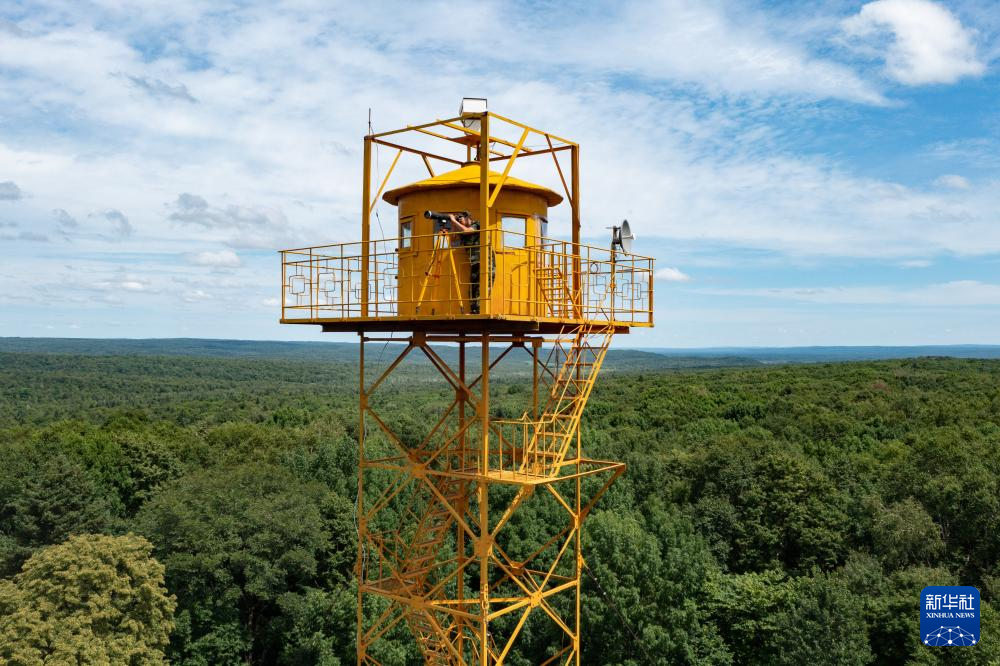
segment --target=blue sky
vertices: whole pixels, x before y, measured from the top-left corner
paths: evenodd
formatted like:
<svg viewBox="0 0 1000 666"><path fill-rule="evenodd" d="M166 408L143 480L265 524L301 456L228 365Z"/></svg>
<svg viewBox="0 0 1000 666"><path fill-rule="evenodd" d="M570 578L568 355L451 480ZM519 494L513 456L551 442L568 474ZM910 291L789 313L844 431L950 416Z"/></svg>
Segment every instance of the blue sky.
<svg viewBox="0 0 1000 666"><path fill-rule="evenodd" d="M587 235L603 245L606 225L627 216L639 230L639 251L657 258L657 328L631 336L626 345L683 347L756 345L1000 343L1000 13L992 2L909 0L803 3L682 1L565 4L552 2L205 3L176 0L124 6L109 2L4 2L0 15L0 336L191 337L345 340L304 327L278 326L278 249L358 238L361 143L370 107L376 131L453 114L461 96L487 96L492 110L572 138L582 144L584 225ZM552 231L567 230L557 208ZM379 217L392 220L393 210L384 203Z"/></svg>

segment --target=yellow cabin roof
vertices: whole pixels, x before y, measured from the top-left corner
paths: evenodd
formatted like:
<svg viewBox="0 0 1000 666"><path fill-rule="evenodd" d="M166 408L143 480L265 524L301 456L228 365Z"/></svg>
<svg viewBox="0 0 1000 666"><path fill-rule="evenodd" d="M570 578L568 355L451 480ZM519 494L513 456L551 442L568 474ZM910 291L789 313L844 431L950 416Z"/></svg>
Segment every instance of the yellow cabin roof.
<svg viewBox="0 0 1000 666"><path fill-rule="evenodd" d="M383 195L383 199L390 204L396 205L401 196L414 192L440 188L463 187L478 187L480 182L480 165L474 163L462 167L458 169L388 191ZM545 197L549 206L554 206L562 202L563 197L557 193L545 187L509 176L504 180L503 189L512 189L533 192ZM489 171L489 185L495 185L500 182L502 174L494 171Z"/></svg>

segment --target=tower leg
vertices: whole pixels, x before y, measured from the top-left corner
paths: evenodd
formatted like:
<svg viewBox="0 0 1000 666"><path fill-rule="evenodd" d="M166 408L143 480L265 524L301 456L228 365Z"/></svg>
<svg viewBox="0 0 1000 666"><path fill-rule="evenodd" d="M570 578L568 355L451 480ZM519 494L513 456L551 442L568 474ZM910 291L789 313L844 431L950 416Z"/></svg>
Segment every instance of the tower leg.
<svg viewBox="0 0 1000 666"><path fill-rule="evenodd" d="M365 386L365 340L364 333L359 333L359 411L358 440L359 444L358 479L356 510L358 529L358 547L356 565L357 597L357 622L356 643L357 665L362 666L366 658L366 646L364 641L363 600L365 576L365 567L364 556L367 545L365 516L363 500L364 467L365 453L365 415L367 407L367 398Z"/></svg>
<svg viewBox="0 0 1000 666"><path fill-rule="evenodd" d="M440 335L415 332L397 358L368 380L363 368L359 393L359 441L357 665L378 665L371 652L375 642L405 628L413 635L427 666L498 666L505 663L530 617L554 623L561 641L544 663L579 666L581 662L581 524L595 502L625 468L623 464L583 459L579 420L610 337L595 346L576 333L562 336L544 362L540 360L541 338L525 335ZM421 392L429 419L423 432L414 432L413 423L401 418L407 429L399 431L390 401L381 414L380 387L410 354L425 356L450 390ZM532 362L532 393L524 399L522 417L493 419L491 407L492 368L519 346L527 350ZM526 502L549 502L562 508L566 523L552 516L537 544L530 547L504 526ZM479 377L467 379L468 343L480 345ZM458 345L457 369L433 346L439 343ZM598 491L583 497L583 477L608 479ZM361 339L360 358L363 367L367 341L386 341L377 337ZM508 346L491 360L491 342ZM367 478L368 497L361 495Z"/></svg>
<svg viewBox="0 0 1000 666"><path fill-rule="evenodd" d="M459 376L461 387L456 389L459 414L459 428L461 433L458 445L458 467L464 467L466 459L466 449L468 438L466 432L466 405L468 397L465 392L466 380L466 344L463 340L459 345ZM456 595L460 608L464 609L465 593L464 584L466 560L466 551L465 532L461 525L456 524L456 551L457 565L459 572L456 579ZM457 652L465 661L465 618L459 616L455 621L458 627L457 642ZM467 493L464 502L458 507L463 516L468 513L468 498Z"/></svg>
<svg viewBox="0 0 1000 666"><path fill-rule="evenodd" d="M479 457L479 470L480 479L478 483L479 523L479 540L476 551L480 561L480 622L479 648L480 666L489 666L489 643L488 626L489 604L489 569L490 537L488 509L489 505L489 487L486 475L489 470L489 380L490 370L489 335L485 333L482 337L481 376L481 393L479 405L481 424L481 445Z"/></svg>

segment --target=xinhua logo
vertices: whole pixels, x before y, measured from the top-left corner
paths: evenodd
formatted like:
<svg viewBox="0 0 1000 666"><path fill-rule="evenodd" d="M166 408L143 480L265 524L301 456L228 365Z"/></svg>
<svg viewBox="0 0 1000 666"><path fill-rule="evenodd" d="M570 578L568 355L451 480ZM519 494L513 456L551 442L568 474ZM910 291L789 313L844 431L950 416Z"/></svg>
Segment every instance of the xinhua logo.
<svg viewBox="0 0 1000 666"><path fill-rule="evenodd" d="M920 592L920 628L922 644L929 646L974 646L980 641L980 592L973 586L927 586Z"/></svg>

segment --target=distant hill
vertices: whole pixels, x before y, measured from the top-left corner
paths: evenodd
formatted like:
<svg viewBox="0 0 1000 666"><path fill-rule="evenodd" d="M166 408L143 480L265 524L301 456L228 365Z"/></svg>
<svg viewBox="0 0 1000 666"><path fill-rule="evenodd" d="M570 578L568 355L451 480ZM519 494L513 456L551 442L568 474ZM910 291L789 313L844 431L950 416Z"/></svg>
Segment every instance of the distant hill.
<svg viewBox="0 0 1000 666"><path fill-rule="evenodd" d="M696 358L716 358L727 356L751 359L767 364L782 363L802 363L881 360L927 357L938 357L992 359L1000 358L1000 345L932 345L928 346L822 346L800 347L732 347L689 349L665 348L650 348L646 350L671 357Z"/></svg>
<svg viewBox="0 0 1000 666"><path fill-rule="evenodd" d="M300 359L309 360L356 362L358 357L357 347L354 343L229 340L187 338L137 339L38 338L11 338L0 338L0 352L62 353L88 355L146 355L169 356L202 356L232 358Z"/></svg>
<svg viewBox="0 0 1000 666"><path fill-rule="evenodd" d="M332 342L306 342L227 340L186 338L142 339L30 338L0 337L0 353L51 353L96 356L172 356L230 358L299 360L316 362L356 363L359 357L356 343ZM674 353L666 354L643 350L612 348L604 365L607 370L661 370L758 366L762 361L725 353L711 355ZM372 343L368 354L387 359L403 350L402 344L379 345ZM454 347L443 346L440 350L441 355L452 363L456 361L457 353ZM512 356L528 366L528 356L521 354ZM415 359L423 364L427 362L423 356L416 355Z"/></svg>
<svg viewBox="0 0 1000 666"><path fill-rule="evenodd" d="M608 353L607 370L643 370L758 366L768 364L833 362L935 357L1000 359L1000 345L941 345L937 346L824 346L802 347L727 347L688 349L668 348L624 349L616 346ZM348 342L314 342L231 340L186 338L141 339L34 338L0 337L0 352L41 353L58 353L88 355L138 355L277 359L356 363L358 356L357 344ZM400 351L402 347L391 343L384 349L374 344L369 348L373 353L385 355ZM441 348L441 354L450 360L455 360L454 347Z"/></svg>

